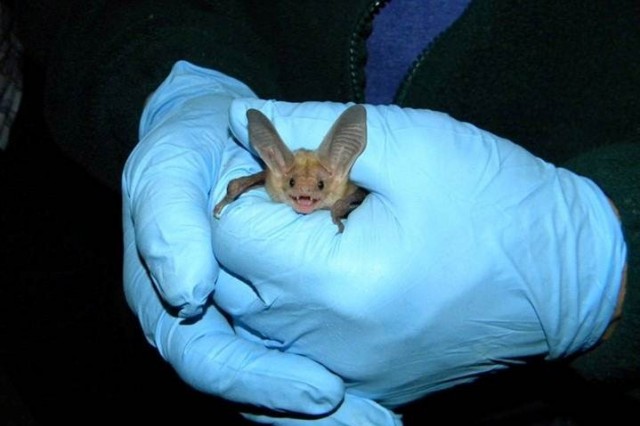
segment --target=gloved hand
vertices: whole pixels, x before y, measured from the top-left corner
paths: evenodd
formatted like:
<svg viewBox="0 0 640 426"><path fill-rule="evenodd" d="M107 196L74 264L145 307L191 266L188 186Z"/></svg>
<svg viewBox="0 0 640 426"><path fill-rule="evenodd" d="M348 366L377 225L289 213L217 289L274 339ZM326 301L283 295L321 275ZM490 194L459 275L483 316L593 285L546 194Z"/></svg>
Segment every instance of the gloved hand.
<svg viewBox="0 0 640 426"><path fill-rule="evenodd" d="M221 275L214 301L232 316L237 333L269 347L315 359L345 380L348 395L363 396L390 408L440 389L471 381L483 373L498 370L534 356L557 358L589 348L600 338L613 312L624 255L619 226L603 193L589 180L539 160L517 145L441 113L388 106L367 106L368 143L352 169L351 180L371 192L345 222L344 234L338 234L327 210L300 216L286 205L272 202L262 188L249 191L227 206L214 224L213 250L221 265L244 282ZM258 108L269 117L289 148L315 148L346 105L310 102L298 104L250 99L233 101L230 126L240 141L248 147L246 109ZM227 180L238 176L222 174L214 199L221 200Z"/></svg>
<svg viewBox="0 0 640 426"><path fill-rule="evenodd" d="M219 187L219 176L241 175L256 171L259 167L254 158L231 139L228 130L229 105L232 99L241 96L255 96L248 87L228 76L178 61L167 79L148 100L140 123L140 142L128 160L123 174L124 286L128 302L140 321L147 338L185 381L197 389L232 401L254 405L276 411L313 415L332 414L317 423L327 425L354 424L353 419L365 419L371 425L398 425L400 420L375 402L356 396L345 397L343 381L318 363L301 356L267 348L262 343L249 341L237 335L215 306L210 306L210 297L220 276L229 284L235 280L221 270L213 257L211 227L214 186ZM285 417L278 422L289 422Z"/></svg>

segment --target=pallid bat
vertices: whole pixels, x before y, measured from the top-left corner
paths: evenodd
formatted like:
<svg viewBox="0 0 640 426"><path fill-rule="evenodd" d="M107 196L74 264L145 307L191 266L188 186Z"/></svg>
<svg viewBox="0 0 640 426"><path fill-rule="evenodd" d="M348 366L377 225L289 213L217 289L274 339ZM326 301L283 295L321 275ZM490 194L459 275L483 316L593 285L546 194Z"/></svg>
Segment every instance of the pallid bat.
<svg viewBox="0 0 640 426"><path fill-rule="evenodd" d="M367 194L365 190L357 186L349 180L349 174L352 166L366 146L366 109L361 105L354 105L345 110L332 126L320 145L316 150L300 149L292 152L284 143L274 126L264 114L254 109L249 109L247 113L250 142L266 166L265 170L252 175L231 180L228 185L226 195L214 208L214 216L218 219L224 207L250 188L264 184L266 190L273 201L287 203L298 213L307 214L320 209L327 209L331 211L332 220L338 227L338 232L342 233L344 229L341 219L345 217L361 203Z"/></svg>

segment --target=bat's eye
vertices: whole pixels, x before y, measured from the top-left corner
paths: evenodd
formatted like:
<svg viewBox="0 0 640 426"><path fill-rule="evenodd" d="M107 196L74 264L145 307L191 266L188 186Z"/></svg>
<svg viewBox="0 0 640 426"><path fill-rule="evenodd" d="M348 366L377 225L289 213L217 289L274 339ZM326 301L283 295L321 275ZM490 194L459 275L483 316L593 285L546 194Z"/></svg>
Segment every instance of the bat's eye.
<svg viewBox="0 0 640 426"><path fill-rule="evenodd" d="M319 190L323 190L324 188L324 181L320 180L319 182L318 180L317 186Z"/></svg>
<svg viewBox="0 0 640 426"><path fill-rule="evenodd" d="M289 181L289 186L293 188L295 185L295 179L293 178L292 177Z"/></svg>

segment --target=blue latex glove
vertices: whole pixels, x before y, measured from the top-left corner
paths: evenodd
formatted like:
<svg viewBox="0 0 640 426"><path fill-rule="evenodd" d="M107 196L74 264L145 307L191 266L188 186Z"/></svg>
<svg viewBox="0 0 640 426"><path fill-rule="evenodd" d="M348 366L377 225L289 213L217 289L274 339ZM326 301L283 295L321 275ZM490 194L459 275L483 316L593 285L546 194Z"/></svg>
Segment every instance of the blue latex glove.
<svg viewBox="0 0 640 426"><path fill-rule="evenodd" d="M372 401L355 396L345 398L343 381L318 363L304 357L267 348L262 344L246 340L237 335L215 306L206 308L220 276L228 283L234 280L220 270L213 256L211 244L212 189L218 182L219 176L251 173L259 168L254 158L231 139L228 128L229 105L232 99L241 96L254 96L249 87L227 76L179 61L166 80L149 99L141 118L139 143L127 162L123 175L124 285L128 302L140 321L147 338L185 381L197 389L232 401L254 405L281 412L294 412L308 415L333 414L319 423L328 425L357 424L352 419L365 419L372 425L397 425L400 421L389 411ZM172 313L171 305L183 317L202 317L185 323Z"/></svg>
<svg viewBox="0 0 640 426"><path fill-rule="evenodd" d="M344 379L348 394L369 398L391 408L437 390L474 380L478 376L536 356L555 359L587 349L600 339L613 313L626 254L620 226L604 194L593 182L540 160L513 143L436 112L387 106L367 107L368 145L351 172L353 181L372 192L345 222L344 234L338 234L327 210L300 216L287 206L270 201L263 188L249 191L223 210L220 220L214 223L213 251L224 269L243 278L244 283L221 276L214 301L232 316L237 332L264 345L317 360ZM315 148L346 105L329 103L288 103L247 99L232 102L231 128L247 147L247 108L258 108L270 118L290 148ZM222 175L214 199L221 200L226 182L236 174Z"/></svg>

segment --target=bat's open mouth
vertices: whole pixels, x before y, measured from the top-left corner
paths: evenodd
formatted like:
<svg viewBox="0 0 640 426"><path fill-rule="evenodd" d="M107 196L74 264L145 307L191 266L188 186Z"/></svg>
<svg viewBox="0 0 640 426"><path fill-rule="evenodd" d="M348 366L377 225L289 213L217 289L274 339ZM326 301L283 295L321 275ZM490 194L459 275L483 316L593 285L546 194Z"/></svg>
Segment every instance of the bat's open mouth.
<svg viewBox="0 0 640 426"><path fill-rule="evenodd" d="M313 198L309 196L290 196L293 202L293 206L296 211L300 213L307 214L315 210L319 200Z"/></svg>

